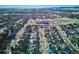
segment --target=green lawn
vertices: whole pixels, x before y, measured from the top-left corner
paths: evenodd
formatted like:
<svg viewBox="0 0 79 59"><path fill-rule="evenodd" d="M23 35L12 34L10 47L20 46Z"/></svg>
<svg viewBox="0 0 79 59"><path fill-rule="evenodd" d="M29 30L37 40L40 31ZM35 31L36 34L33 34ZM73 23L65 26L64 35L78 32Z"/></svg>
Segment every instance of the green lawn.
<svg viewBox="0 0 79 59"><path fill-rule="evenodd" d="M79 24L79 19L75 19L69 18L62 18L63 23L64 25L77 23Z"/></svg>

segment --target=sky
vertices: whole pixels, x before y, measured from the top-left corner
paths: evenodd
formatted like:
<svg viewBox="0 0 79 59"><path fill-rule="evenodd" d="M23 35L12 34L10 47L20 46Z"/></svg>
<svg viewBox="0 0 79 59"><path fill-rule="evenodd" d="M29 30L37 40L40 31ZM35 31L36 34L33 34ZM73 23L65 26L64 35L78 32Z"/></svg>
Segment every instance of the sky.
<svg viewBox="0 0 79 59"><path fill-rule="evenodd" d="M0 8L45 8L58 7L73 7L75 5L0 5ZM78 6L77 4L76 6Z"/></svg>

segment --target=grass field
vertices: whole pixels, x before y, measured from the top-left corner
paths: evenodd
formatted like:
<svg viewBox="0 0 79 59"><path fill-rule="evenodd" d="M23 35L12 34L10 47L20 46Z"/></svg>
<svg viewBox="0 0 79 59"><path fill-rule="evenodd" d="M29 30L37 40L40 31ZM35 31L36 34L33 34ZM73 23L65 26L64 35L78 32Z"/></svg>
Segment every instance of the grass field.
<svg viewBox="0 0 79 59"><path fill-rule="evenodd" d="M75 19L69 18L63 18L60 20L63 22L61 23L65 25L70 24L74 24L75 23L79 24L79 19Z"/></svg>

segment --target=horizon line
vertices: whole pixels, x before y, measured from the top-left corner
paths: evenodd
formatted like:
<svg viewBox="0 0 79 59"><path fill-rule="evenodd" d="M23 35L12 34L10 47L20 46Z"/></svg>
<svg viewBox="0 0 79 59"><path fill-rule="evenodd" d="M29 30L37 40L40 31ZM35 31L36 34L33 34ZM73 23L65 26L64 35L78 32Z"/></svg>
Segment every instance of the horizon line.
<svg viewBox="0 0 79 59"><path fill-rule="evenodd" d="M59 7L79 7L79 5L0 5L0 8L46 8Z"/></svg>

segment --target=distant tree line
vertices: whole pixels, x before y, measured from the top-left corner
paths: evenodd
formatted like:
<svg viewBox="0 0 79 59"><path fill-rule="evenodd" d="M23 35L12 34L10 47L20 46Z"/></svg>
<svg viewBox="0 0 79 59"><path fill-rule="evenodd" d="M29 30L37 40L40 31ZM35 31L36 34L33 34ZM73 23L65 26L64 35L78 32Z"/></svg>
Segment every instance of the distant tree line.
<svg viewBox="0 0 79 59"><path fill-rule="evenodd" d="M75 18L79 19L79 14L58 14L62 17L64 17Z"/></svg>

